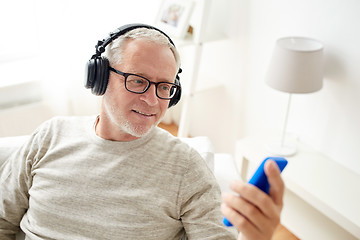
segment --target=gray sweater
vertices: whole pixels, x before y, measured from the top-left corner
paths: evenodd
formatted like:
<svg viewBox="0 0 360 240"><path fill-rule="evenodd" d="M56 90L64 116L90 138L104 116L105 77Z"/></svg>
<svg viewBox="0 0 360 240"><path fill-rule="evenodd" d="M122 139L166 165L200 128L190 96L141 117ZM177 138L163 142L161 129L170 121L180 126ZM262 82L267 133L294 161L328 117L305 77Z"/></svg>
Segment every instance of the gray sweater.
<svg viewBox="0 0 360 240"><path fill-rule="evenodd" d="M155 128L145 137L129 142L120 142L105 140L96 135L93 126L96 117L57 117L42 124L34 133L31 138L18 152L13 154L0 169L0 239L13 239L20 226L28 239L150 239L163 240L180 239L185 232L189 239L235 239L221 223L220 202L220 191L213 175L200 155L187 145L160 128Z"/></svg>

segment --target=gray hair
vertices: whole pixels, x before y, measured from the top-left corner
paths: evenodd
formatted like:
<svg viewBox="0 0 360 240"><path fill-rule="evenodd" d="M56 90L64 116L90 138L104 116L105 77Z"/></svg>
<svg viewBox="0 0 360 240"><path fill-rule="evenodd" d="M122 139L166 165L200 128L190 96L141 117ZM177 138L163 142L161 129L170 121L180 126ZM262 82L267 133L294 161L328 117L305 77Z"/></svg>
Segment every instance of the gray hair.
<svg viewBox="0 0 360 240"><path fill-rule="evenodd" d="M181 68L180 67L180 57L178 52L174 45L170 43L169 39L163 34L158 31L153 29L143 28L137 28L130 31L120 36L113 41L107 46L105 51L105 55L109 61L110 65L114 64L115 65L121 64L124 47L126 44L127 40L132 39L142 39L153 42L160 45L168 46L172 52L174 56L177 65L177 69Z"/></svg>

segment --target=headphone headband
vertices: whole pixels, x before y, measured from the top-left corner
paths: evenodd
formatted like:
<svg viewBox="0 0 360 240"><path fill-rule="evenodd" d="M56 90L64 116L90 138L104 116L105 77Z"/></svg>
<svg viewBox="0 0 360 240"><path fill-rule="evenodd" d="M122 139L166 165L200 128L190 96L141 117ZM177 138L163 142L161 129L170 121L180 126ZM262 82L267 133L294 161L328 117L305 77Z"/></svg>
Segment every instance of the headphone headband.
<svg viewBox="0 0 360 240"><path fill-rule="evenodd" d="M95 47L96 49L96 54L93 56L99 56L104 52L107 45L120 36L123 35L128 32L138 28L143 28L152 29L157 31L161 33L165 36L166 36L170 43L175 47L175 45L171 38L164 32L161 30L153 26L139 23L140 24L128 24L118 28L113 32L109 33L109 35L107 39L103 39L101 42L100 39Z"/></svg>

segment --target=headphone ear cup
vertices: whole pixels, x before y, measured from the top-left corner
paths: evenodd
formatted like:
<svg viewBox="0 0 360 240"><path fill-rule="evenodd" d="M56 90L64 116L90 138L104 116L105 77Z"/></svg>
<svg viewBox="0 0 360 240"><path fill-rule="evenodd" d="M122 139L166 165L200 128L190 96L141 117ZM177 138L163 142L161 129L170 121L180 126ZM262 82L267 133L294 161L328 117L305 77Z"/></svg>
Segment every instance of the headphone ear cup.
<svg viewBox="0 0 360 240"><path fill-rule="evenodd" d="M86 67L85 68L85 84L84 84L86 88L90 88L92 89L94 85L95 79L96 66L95 65L95 59L90 59L87 63Z"/></svg>
<svg viewBox="0 0 360 240"><path fill-rule="evenodd" d="M179 80L179 76L177 75L175 80L175 84L179 85L180 87L176 93L175 93L174 97L170 100L168 108L169 108L176 105L180 100L181 98L181 88L182 90L181 85Z"/></svg>
<svg viewBox="0 0 360 240"><path fill-rule="evenodd" d="M92 89L92 93L96 95L102 95L106 92L107 84L108 86L109 70L109 63L108 59L104 58L105 57L95 58L95 77Z"/></svg>

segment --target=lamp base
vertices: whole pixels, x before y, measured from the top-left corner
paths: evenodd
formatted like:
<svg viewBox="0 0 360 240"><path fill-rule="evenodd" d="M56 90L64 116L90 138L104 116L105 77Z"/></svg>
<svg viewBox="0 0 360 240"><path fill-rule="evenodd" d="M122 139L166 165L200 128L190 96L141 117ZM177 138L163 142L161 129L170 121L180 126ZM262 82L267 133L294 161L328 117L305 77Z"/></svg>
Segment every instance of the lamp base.
<svg viewBox="0 0 360 240"><path fill-rule="evenodd" d="M297 149L295 145L291 145L285 144L281 145L281 143L269 143L271 144L267 144L266 149L272 154L280 156L290 156L294 155L297 151Z"/></svg>

